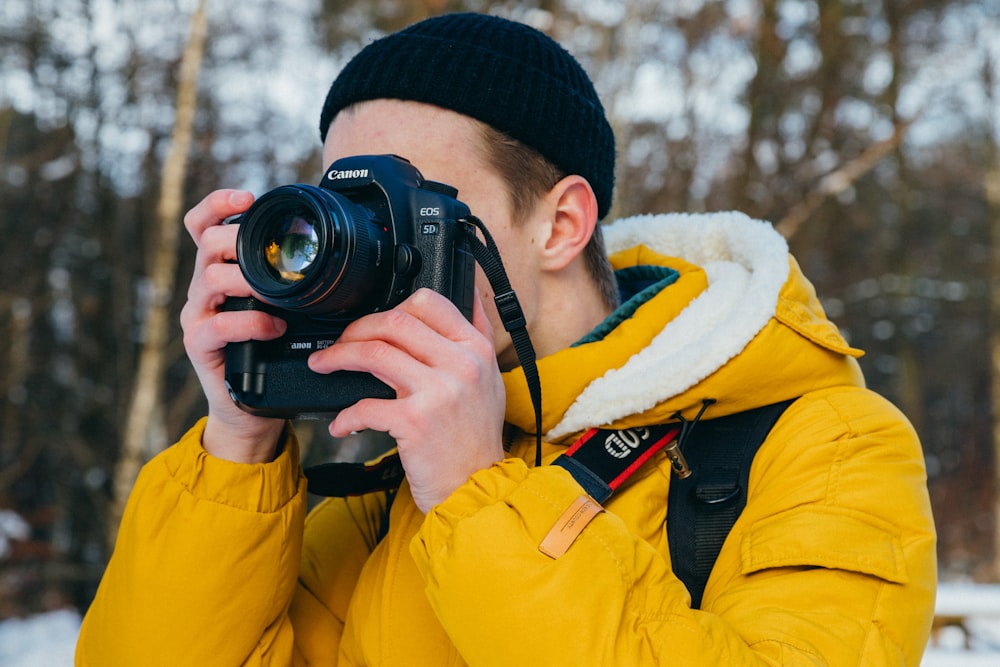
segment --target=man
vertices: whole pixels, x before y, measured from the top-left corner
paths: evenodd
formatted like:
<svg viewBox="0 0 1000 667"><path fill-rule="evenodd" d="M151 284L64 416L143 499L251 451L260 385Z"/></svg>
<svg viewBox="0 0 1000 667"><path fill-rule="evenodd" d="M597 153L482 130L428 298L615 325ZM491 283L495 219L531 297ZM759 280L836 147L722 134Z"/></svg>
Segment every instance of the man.
<svg viewBox="0 0 1000 667"><path fill-rule="evenodd" d="M408 158L427 178L451 184L495 237L535 345L543 390L543 465L535 466L534 414L523 377L481 275L471 323L444 296L421 289L392 311L361 317L333 347L311 356L309 367L320 374L351 369L373 373L397 391L395 400L363 400L340 413L329 427L335 437L370 428L393 435L407 478L396 492L327 500L308 516L296 442L283 422L250 416L233 406L222 383L223 347L233 341L276 338L285 330L281 320L259 312L219 312L224 298L251 294L233 260L236 229L218 223L250 206L249 193L222 190L206 197L185 219L198 248L197 266L182 319L187 350L209 398L209 416L145 468L131 496L113 558L81 631L77 664L606 665L918 664L930 628L935 582L935 542L919 442L908 423L890 404L867 390L853 356L771 226L734 214L632 218L604 229L623 300L611 293L598 220L610 209L614 149L611 131L592 85L575 60L548 38L520 24L466 13L431 19L367 46L333 83L321 116L325 164L350 155L394 153ZM579 478L552 461L590 427L620 429L723 416L793 398L753 461L745 509L722 549L697 610L673 569L664 524L673 468L662 452L637 469L602 508L584 498ZM566 539L551 549L553 532Z"/></svg>

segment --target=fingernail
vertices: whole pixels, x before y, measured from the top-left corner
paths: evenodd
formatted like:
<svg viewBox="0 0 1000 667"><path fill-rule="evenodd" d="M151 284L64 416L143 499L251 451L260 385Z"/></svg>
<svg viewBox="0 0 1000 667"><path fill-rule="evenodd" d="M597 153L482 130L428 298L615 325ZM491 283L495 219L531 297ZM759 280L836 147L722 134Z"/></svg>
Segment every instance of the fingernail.
<svg viewBox="0 0 1000 667"><path fill-rule="evenodd" d="M238 190L230 193L229 198L230 203L235 207L244 207L249 205L252 200L252 194L246 191Z"/></svg>

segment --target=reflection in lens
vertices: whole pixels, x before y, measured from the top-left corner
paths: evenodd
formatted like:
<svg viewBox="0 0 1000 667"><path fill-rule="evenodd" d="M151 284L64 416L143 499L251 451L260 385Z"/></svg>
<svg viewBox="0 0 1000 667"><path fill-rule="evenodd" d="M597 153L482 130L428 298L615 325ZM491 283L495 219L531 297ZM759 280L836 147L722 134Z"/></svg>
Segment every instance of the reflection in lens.
<svg viewBox="0 0 1000 667"><path fill-rule="evenodd" d="M316 258L318 250L318 236L314 225L303 217L294 214L289 216L280 224L274 237L266 247L265 254L267 261L283 280L290 283L302 280Z"/></svg>

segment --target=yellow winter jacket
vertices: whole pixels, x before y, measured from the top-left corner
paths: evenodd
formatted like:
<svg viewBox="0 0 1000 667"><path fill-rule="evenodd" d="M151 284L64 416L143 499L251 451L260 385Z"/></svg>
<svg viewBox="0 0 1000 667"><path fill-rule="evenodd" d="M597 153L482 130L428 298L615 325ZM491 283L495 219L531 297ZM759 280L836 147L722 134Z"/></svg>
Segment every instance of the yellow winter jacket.
<svg viewBox="0 0 1000 667"><path fill-rule="evenodd" d="M920 445L909 423L890 403L864 388L854 351L843 341L772 227L735 214L628 219L606 228L614 266L644 288L582 343L538 361L544 393L544 463L549 463L588 426L624 427L668 422L678 410L692 418L705 399L715 399L706 419L798 396L765 440L751 468L747 505L725 543L707 585L700 610L692 610L685 587L672 573L664 523L672 467L659 455L633 475L558 559L543 554L538 546L582 490L559 466L534 467L534 417L520 370L508 373L508 459L477 474L425 517L415 508L404 482L391 504L387 535L379 540L388 498L383 494L324 501L305 517L306 493L294 437L272 464L240 465L212 459L200 446L201 424L145 467L129 501L114 554L82 628L77 665L701 665L918 665L930 630L936 578L935 539Z"/></svg>

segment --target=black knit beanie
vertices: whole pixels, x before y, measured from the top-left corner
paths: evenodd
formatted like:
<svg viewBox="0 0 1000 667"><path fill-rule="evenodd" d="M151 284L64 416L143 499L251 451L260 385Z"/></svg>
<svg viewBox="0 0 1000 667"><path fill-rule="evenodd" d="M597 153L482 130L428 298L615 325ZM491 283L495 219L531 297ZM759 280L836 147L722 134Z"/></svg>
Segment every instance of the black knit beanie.
<svg viewBox="0 0 1000 667"><path fill-rule="evenodd" d="M448 109L479 120L534 149L564 173L584 176L595 192L601 219L609 212L613 195L615 156L614 135L590 78L571 54L544 33L523 24L484 14L456 13L427 19L369 44L346 65L329 90L320 119L320 134L324 142L330 124L339 111L362 100L395 99L423 102Z"/></svg>

